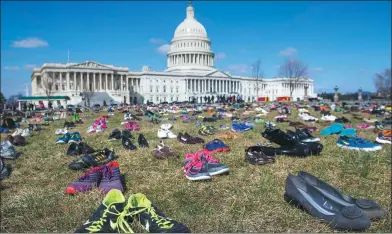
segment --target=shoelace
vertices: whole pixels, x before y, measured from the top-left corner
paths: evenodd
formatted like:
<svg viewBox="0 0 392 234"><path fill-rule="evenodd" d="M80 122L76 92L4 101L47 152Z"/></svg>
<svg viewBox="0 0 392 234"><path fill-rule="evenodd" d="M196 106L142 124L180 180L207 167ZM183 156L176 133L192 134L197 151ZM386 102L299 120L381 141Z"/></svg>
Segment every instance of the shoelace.
<svg viewBox="0 0 392 234"><path fill-rule="evenodd" d="M219 160L215 158L207 151L201 151L197 153L198 158L199 157L203 156L204 159L208 162L218 163L219 161Z"/></svg>
<svg viewBox="0 0 392 234"><path fill-rule="evenodd" d="M201 170L204 164L201 160L200 157L197 156L192 159L191 160L189 163L184 166L185 174L191 174L195 175L199 173ZM192 172L192 168L197 168L198 170L194 172Z"/></svg>
<svg viewBox="0 0 392 234"><path fill-rule="evenodd" d="M111 207L107 207L102 215L99 220L93 222L91 226L85 229L91 232L99 232L104 224L107 220L107 214L111 214L117 216L118 216L116 222L118 229L126 233L134 233L132 229L126 220L126 217L131 215L130 213L126 212L122 212L118 211L116 207L113 205L109 206ZM111 208L115 210L115 212L110 211L109 208Z"/></svg>

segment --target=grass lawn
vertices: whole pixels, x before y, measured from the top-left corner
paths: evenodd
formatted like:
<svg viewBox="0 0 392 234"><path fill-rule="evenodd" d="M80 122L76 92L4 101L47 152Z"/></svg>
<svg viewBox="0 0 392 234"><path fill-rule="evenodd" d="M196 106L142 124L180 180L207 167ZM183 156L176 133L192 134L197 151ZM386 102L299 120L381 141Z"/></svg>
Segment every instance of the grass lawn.
<svg viewBox="0 0 392 234"><path fill-rule="evenodd" d="M286 177L290 173L295 173L300 170L309 172L335 186L348 195L376 200L380 204L387 210L387 217L377 222L373 222L368 232L391 232L391 145L384 145L382 150L368 153L345 150L336 146L337 136L320 137L324 148L320 156L301 158L281 156L272 164L258 166L250 165L244 160L245 148L265 140L260 135L264 124L257 124L253 131L238 134L239 138L235 140L224 140L232 150L226 153L215 153L214 156L230 167L231 174L215 177L209 182L192 182L186 179L182 170L184 157L187 152L195 152L201 149L202 145L183 145L175 139L169 139L164 142L180 153L180 157L167 160L157 160L149 153L159 141L156 134L159 126L147 122L145 118L140 122L141 130L149 142L150 148L146 149L140 148L130 152L123 149L120 141L114 142L107 141L110 132L115 128L121 128L122 114L117 113L116 117L110 117L107 131L99 134L87 134L87 128L96 116L85 117L85 123L74 129L81 132L84 141L96 149L112 146L117 154L121 172L125 174L126 190L124 194L127 199L131 193L144 193L153 203L170 217L187 225L194 232L329 232L333 231L325 224L318 221L305 212L286 203L283 198ZM1 199L1 232L72 232L86 221L102 201L105 195L97 190L74 196L65 195L64 191L67 185L84 173L70 170L67 166L74 158L66 155L67 145L56 145L55 129L62 127L64 120L57 120L41 132L35 132L26 146L15 148L24 154L15 161L6 161L13 169L12 175L2 182ZM186 131L192 135L197 135L198 128L192 123L186 124L177 119L172 130L175 134ZM375 134L371 131L358 131L360 136L375 140ZM288 123L278 123L279 128L289 129ZM289 119L298 121L297 114L294 110ZM143 232L140 226L133 226L135 232ZM204 137L205 141L213 140L215 136ZM268 118L272 119L278 113L271 113ZM225 121L210 124L218 126ZM354 127L361 122L353 121ZM319 113L311 113L318 118ZM228 118L224 123L231 124ZM351 115L345 115L349 120ZM314 136L320 136L317 131ZM2 139L7 135L1 134ZM324 128L315 124L320 129Z"/></svg>

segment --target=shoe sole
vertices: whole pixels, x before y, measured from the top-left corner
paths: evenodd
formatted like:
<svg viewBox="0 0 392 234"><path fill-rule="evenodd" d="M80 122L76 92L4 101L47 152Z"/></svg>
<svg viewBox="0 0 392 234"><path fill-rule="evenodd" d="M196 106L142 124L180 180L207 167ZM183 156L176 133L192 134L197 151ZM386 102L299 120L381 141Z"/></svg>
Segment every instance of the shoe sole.
<svg viewBox="0 0 392 234"><path fill-rule="evenodd" d="M381 150L382 148L380 145L378 148L378 146L370 148L365 148L353 147L340 144L337 144L338 147L346 149L355 150L370 152L373 151Z"/></svg>
<svg viewBox="0 0 392 234"><path fill-rule="evenodd" d="M188 177L186 174L186 178L192 181L207 180L209 180L213 177L209 176L205 176L193 177Z"/></svg>
<svg viewBox="0 0 392 234"><path fill-rule="evenodd" d="M392 142L390 141L381 139L377 137L376 140L376 142L384 144L392 144Z"/></svg>
<svg viewBox="0 0 392 234"><path fill-rule="evenodd" d="M214 172L209 172L211 176L213 176L226 173L230 171L230 169L228 168L224 168L226 169L222 169L218 171Z"/></svg>
<svg viewBox="0 0 392 234"><path fill-rule="evenodd" d="M67 142L70 143L79 143L80 141L81 140L75 141L76 140L71 140Z"/></svg>

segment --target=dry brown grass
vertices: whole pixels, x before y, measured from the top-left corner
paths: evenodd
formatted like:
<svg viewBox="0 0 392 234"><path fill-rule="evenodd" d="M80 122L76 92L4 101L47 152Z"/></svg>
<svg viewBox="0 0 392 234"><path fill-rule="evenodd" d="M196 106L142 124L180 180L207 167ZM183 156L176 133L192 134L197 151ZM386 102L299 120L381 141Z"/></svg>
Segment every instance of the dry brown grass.
<svg viewBox="0 0 392 234"><path fill-rule="evenodd" d="M336 145L337 136L320 137L325 149L321 155L306 158L278 157L274 164L259 166L248 165L244 160L244 147L263 141L260 133L263 127L258 123L253 131L240 134L238 140L225 140L232 150L227 153L218 153L214 155L230 167L231 171L229 175L215 177L209 182L192 182L187 180L181 171L183 157L188 152L194 152L201 149L201 145L182 145L176 139L164 141L180 153L181 157L167 160L157 160L150 153L151 148L128 152L123 149L120 142L108 143L107 140L110 130L121 127L122 115L110 118L109 130L101 134L87 134L86 130L93 117L88 117L86 123L77 127L87 143L96 148L113 146L118 157L121 171L125 174L126 188L125 196L138 192L146 194L148 198L169 216L186 224L194 232L332 232L330 228L299 209L288 205L283 199L285 180L288 174L303 170L313 174L336 186L349 195L374 199L388 210L386 219L373 223L368 232L391 232L391 146L385 146L381 151L369 153L356 152L340 149ZM15 161L5 161L14 168L11 177L3 181L1 185L7 189L1 191L1 232L71 232L84 223L103 199L105 195L96 190L75 196L64 195L64 188L83 173L69 170L66 166L74 159L66 155L67 145L55 145L55 129L61 127L64 121L56 121L45 130L28 139L28 145L16 148L24 154ZM159 126L142 120L140 133L145 135L151 146L158 144L156 133ZM178 119L174 124L174 133L186 131L191 134L197 134L198 128L191 124L184 124ZM359 135L372 139L376 138L374 132L360 132ZM280 128L287 129L289 125L282 123ZM214 136L208 136L205 141L212 140ZM292 114L291 119L296 120L296 113ZM139 227L134 231L142 231Z"/></svg>

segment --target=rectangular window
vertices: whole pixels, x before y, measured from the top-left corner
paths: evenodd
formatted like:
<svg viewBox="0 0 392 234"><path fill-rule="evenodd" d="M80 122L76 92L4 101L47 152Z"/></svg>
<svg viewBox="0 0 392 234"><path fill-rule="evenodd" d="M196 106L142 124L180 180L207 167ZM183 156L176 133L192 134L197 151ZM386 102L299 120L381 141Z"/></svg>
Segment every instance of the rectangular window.
<svg viewBox="0 0 392 234"><path fill-rule="evenodd" d="M163 91L165 94L166 90L166 86L163 86Z"/></svg>
<svg viewBox="0 0 392 234"><path fill-rule="evenodd" d="M159 86L156 86L156 92L159 93Z"/></svg>
<svg viewBox="0 0 392 234"><path fill-rule="evenodd" d="M153 91L153 86L151 84L150 89L150 93L154 92Z"/></svg>
<svg viewBox="0 0 392 234"><path fill-rule="evenodd" d="M176 90L177 94L179 91L179 87L177 85Z"/></svg>
<svg viewBox="0 0 392 234"><path fill-rule="evenodd" d="M158 103L159 101L159 97L157 95L156 100Z"/></svg>
<svg viewBox="0 0 392 234"><path fill-rule="evenodd" d="M173 87L171 87L171 94L173 91Z"/></svg>

